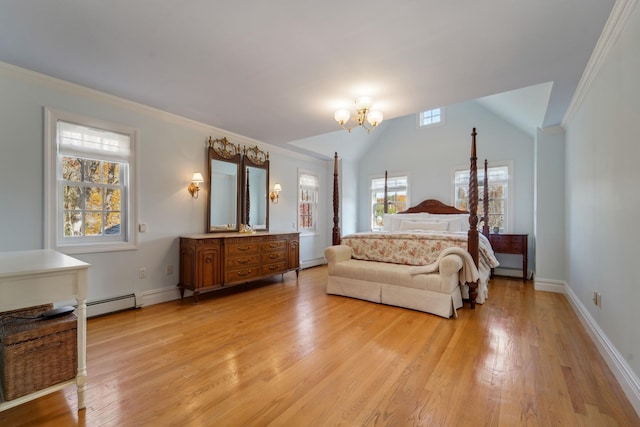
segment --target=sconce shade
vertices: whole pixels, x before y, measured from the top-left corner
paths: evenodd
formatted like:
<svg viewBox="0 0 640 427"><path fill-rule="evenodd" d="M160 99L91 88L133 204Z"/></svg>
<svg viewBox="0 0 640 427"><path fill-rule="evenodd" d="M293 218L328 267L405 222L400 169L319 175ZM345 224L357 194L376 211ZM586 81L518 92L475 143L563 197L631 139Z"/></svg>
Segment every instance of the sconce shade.
<svg viewBox="0 0 640 427"><path fill-rule="evenodd" d="M277 184L274 184L273 189L269 195L270 200L275 204L278 204L279 200L279 192L283 190L282 189L281 185L279 183L275 183Z"/></svg>
<svg viewBox="0 0 640 427"><path fill-rule="evenodd" d="M201 173L197 172L198 173L193 173L192 180L192 181L188 187L188 192L191 194L192 198L197 199L199 194L199 185L197 184L204 182L204 179Z"/></svg>

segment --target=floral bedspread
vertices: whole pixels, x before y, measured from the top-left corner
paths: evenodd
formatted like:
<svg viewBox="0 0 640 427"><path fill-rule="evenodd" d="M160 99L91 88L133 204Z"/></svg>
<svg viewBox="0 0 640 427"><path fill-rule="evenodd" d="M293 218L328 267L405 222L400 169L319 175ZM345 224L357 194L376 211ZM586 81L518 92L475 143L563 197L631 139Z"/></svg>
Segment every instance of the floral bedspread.
<svg viewBox="0 0 640 427"><path fill-rule="evenodd" d="M467 248L467 233L451 233L417 232L369 232L353 234L343 237L341 243L352 247L352 258L408 265L428 265L436 262L441 251L446 248L453 247ZM479 233L479 261L484 267L493 268L498 267L498 262L486 237Z"/></svg>

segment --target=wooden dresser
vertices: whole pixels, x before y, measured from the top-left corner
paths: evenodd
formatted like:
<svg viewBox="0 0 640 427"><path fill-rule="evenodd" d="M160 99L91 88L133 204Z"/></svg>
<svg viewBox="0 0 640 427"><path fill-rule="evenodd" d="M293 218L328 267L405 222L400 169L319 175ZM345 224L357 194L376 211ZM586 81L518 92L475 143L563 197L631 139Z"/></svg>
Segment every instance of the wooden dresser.
<svg viewBox="0 0 640 427"><path fill-rule="evenodd" d="M217 233L180 236L180 281L178 285L183 298L185 289L193 291L196 303L200 292L219 289L232 285L248 282L294 270L299 274L299 233L282 232L237 233Z"/></svg>

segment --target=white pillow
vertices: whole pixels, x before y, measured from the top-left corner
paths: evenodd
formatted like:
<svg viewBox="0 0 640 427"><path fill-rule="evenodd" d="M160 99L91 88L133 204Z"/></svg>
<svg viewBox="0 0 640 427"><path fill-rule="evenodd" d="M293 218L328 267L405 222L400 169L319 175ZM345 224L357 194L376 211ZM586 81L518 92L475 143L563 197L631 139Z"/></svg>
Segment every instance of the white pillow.
<svg viewBox="0 0 640 427"><path fill-rule="evenodd" d="M395 214L393 215L391 222L391 231L397 231L400 229L400 225L402 221L402 218Z"/></svg>
<svg viewBox="0 0 640 427"><path fill-rule="evenodd" d="M447 231L451 232L455 232L464 231L468 230L469 224L469 214L434 214L428 221L446 222L450 224Z"/></svg>
<svg viewBox="0 0 640 427"><path fill-rule="evenodd" d="M421 214L385 214L383 218L384 224L384 231L399 231L401 223L405 220L414 220L419 219Z"/></svg>
<svg viewBox="0 0 640 427"><path fill-rule="evenodd" d="M445 221L443 219L443 222L447 222L448 226L447 231L450 232L455 232L464 231L463 228L464 224L463 223L463 219L461 218L456 218L458 219L453 219Z"/></svg>
<svg viewBox="0 0 640 427"><path fill-rule="evenodd" d="M383 231L392 231L393 214L384 214L383 217Z"/></svg>
<svg viewBox="0 0 640 427"><path fill-rule="evenodd" d="M400 228L400 230L422 230L443 231L447 231L448 223L446 222L432 222L410 221L402 221Z"/></svg>

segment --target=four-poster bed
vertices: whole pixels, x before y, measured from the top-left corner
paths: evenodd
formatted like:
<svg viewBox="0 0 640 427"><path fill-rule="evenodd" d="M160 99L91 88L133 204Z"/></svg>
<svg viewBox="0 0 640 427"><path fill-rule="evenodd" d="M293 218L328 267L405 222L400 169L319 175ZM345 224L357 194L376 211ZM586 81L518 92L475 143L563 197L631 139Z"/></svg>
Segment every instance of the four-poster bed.
<svg viewBox="0 0 640 427"><path fill-rule="evenodd" d="M470 165L469 196L469 211L463 211L435 200L427 200L398 214L384 214L385 229L392 220L399 227L391 232L358 233L341 238L338 226L338 160L336 152L334 164L334 215L333 246L324 251L329 263L328 293L353 297L421 310L447 317L456 314L455 309L462 306L462 296L468 297L472 309L476 302L482 303L487 295L487 284L491 269L498 265L488 240L488 196L486 172L483 199L483 236L478 232L478 185L477 178L476 131L475 127L472 133ZM388 199L385 173L385 184L384 211L387 212ZM469 226L465 234L462 221L468 222ZM480 282L480 296L477 290Z"/></svg>

